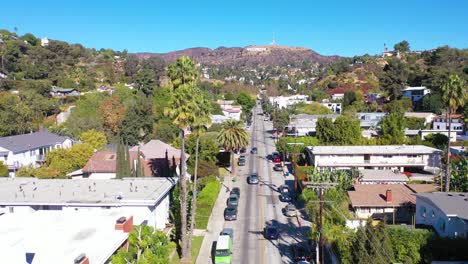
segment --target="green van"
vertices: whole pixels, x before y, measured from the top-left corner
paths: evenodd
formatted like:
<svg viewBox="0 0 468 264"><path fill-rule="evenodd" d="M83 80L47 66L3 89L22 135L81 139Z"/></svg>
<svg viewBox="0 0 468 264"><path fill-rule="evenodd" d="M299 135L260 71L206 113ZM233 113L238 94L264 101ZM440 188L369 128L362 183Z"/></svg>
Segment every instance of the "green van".
<svg viewBox="0 0 468 264"><path fill-rule="evenodd" d="M217 241L215 255L215 264L230 264L231 262L232 246L232 241L230 236L228 235L220 235Z"/></svg>

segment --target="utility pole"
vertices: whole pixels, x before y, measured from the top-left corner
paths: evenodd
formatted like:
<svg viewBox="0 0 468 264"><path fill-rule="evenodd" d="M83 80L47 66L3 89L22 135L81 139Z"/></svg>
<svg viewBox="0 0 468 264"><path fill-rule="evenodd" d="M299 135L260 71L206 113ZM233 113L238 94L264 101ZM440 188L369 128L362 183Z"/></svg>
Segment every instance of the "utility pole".
<svg viewBox="0 0 468 264"><path fill-rule="evenodd" d="M323 195L323 190L326 189L334 188L338 185L337 183L323 182L304 182L305 187L319 191L319 200L320 198L319 205L319 222L318 220L319 226L318 230L319 232L319 250L318 248L316 254L317 252L318 260L317 258L318 263L323 264L325 263L324 246L323 225L323 204L325 203Z"/></svg>

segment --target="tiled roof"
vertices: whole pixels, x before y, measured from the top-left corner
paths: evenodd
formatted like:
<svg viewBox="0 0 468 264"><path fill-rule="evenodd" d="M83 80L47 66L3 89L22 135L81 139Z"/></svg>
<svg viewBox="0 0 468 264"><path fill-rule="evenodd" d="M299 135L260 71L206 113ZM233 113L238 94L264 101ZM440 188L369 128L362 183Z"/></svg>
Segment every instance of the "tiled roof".
<svg viewBox="0 0 468 264"><path fill-rule="evenodd" d="M56 144L62 144L68 137L61 136L51 133L47 131L41 131L32 133L13 136L4 137L0 138L0 147L7 149L15 153L18 153L39 148L53 146Z"/></svg>
<svg viewBox="0 0 468 264"><path fill-rule="evenodd" d="M82 169L84 173L115 173L116 171L116 152L112 151L104 150L106 151L99 151L94 153L94 154L88 161L84 168Z"/></svg>

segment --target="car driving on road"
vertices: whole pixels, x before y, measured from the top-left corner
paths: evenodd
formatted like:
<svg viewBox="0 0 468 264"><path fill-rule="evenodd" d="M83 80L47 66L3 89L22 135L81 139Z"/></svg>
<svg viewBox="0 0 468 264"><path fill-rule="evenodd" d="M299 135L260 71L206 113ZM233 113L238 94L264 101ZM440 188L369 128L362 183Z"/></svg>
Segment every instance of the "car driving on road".
<svg viewBox="0 0 468 264"><path fill-rule="evenodd" d="M251 184L258 184L259 182L258 175L257 173L253 173L249 175L247 181L248 179L248 183Z"/></svg>
<svg viewBox="0 0 468 264"><path fill-rule="evenodd" d="M258 152L258 151L257 147L253 147L251 150L251 154L257 154Z"/></svg>
<svg viewBox="0 0 468 264"><path fill-rule="evenodd" d="M281 161L281 160L280 156L278 152L273 152L272 155L272 159L274 163L280 163Z"/></svg>
<svg viewBox="0 0 468 264"><path fill-rule="evenodd" d="M292 201L292 198L289 186L284 184L279 187L280 196L280 200L284 202L288 202Z"/></svg>
<svg viewBox="0 0 468 264"><path fill-rule="evenodd" d="M295 205L293 204L287 204L283 209L283 211L284 215L289 217L293 217L297 216L297 209Z"/></svg>
<svg viewBox="0 0 468 264"><path fill-rule="evenodd" d="M276 171L283 171L283 169L282 165L278 163L279 164L275 164L273 167L273 170Z"/></svg>
<svg viewBox="0 0 468 264"><path fill-rule="evenodd" d="M237 220L237 207L235 206L228 206L224 211L224 218L226 221L230 221Z"/></svg>
<svg viewBox="0 0 468 264"><path fill-rule="evenodd" d="M277 240L279 237L279 231L277 227L272 225L269 225L264 228L264 235L266 239L270 239Z"/></svg>

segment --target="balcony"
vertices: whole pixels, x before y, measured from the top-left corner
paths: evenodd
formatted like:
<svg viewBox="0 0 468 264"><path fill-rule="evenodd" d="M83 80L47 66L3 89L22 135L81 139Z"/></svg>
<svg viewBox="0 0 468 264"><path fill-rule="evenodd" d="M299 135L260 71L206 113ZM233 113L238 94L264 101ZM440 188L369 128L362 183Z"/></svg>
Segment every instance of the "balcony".
<svg viewBox="0 0 468 264"><path fill-rule="evenodd" d="M337 160L331 161L321 161L317 163L318 168L319 167L358 167L373 166L382 167L405 166L425 166L426 164L424 161L411 159L412 160L402 161L375 161L371 160L349 161L341 161Z"/></svg>

